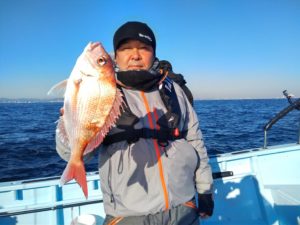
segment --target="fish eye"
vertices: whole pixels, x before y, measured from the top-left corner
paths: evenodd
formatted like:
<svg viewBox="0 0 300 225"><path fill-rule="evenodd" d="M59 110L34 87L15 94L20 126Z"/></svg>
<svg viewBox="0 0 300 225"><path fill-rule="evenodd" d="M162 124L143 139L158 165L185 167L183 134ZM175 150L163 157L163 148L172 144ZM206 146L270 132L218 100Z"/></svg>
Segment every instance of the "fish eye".
<svg viewBox="0 0 300 225"><path fill-rule="evenodd" d="M97 59L97 61L98 65L102 66L106 64L107 60L103 57L101 57Z"/></svg>

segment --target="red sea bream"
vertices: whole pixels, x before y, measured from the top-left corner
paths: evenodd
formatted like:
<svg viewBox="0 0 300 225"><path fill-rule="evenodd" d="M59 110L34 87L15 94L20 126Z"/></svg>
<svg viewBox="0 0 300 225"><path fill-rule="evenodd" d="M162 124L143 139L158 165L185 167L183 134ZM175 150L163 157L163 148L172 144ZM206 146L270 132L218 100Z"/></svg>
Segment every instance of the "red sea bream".
<svg viewBox="0 0 300 225"><path fill-rule="evenodd" d="M87 199L88 195L86 177L83 156L92 151L102 142L106 134L119 116L122 103L122 96L116 86L115 74L112 60L100 43L89 43L85 48L83 52L79 57L68 80L57 85L52 90L66 85L66 89L64 97L63 115L59 119L56 132L59 140L71 149L71 156L60 180L62 185L66 183L74 178L81 187Z"/></svg>

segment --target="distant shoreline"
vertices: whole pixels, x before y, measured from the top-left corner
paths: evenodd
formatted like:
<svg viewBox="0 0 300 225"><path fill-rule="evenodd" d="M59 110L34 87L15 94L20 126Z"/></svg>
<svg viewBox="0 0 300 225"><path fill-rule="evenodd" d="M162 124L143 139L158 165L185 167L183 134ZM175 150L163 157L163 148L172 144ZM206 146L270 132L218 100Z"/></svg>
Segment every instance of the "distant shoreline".
<svg viewBox="0 0 300 225"><path fill-rule="evenodd" d="M0 98L0 103L43 103L43 102L45 103L50 102L48 103L53 102L62 102L65 101L61 98L49 99L45 99L29 98L21 98L19 99L15 98L17 99L11 98Z"/></svg>
<svg viewBox="0 0 300 225"><path fill-rule="evenodd" d="M15 98L13 98L0 98L0 103L49 103L54 102L52 103L61 102L65 101L62 98L48 99L27 98L13 99ZM215 99L211 98L201 99L196 99L193 101L222 101L222 100L226 101L235 100L233 101L240 100L275 100L284 99L286 98L281 98L277 97L279 98L239 98L229 99L223 98Z"/></svg>

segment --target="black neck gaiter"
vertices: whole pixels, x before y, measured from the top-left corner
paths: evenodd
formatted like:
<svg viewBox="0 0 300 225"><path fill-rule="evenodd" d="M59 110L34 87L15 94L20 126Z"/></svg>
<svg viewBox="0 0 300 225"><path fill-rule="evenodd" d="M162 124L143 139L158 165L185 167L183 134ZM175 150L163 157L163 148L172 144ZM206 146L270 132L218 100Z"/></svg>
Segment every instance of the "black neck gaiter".
<svg viewBox="0 0 300 225"><path fill-rule="evenodd" d="M163 76L162 74L150 72L146 70L135 71L133 70L131 71L120 71L116 73L117 75L117 79L123 84L127 87L132 89L135 90L139 90L143 91L148 92L152 90L156 87L157 87L159 82L162 80Z"/></svg>

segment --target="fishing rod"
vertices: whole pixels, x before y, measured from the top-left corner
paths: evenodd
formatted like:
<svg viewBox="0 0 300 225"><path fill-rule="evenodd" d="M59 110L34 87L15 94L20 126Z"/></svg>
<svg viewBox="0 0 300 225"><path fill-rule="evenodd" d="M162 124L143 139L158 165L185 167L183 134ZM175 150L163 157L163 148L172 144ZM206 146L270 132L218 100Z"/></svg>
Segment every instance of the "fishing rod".
<svg viewBox="0 0 300 225"><path fill-rule="evenodd" d="M300 110L300 99L294 100L292 100L292 96L290 93L289 95L286 89L285 91L284 89L283 94L287 99L290 104L290 105L283 109L264 126L264 147L262 148L266 149L267 147L267 131L279 120L285 116L290 112L295 109ZM298 143L300 143L300 125L299 128L299 134Z"/></svg>

